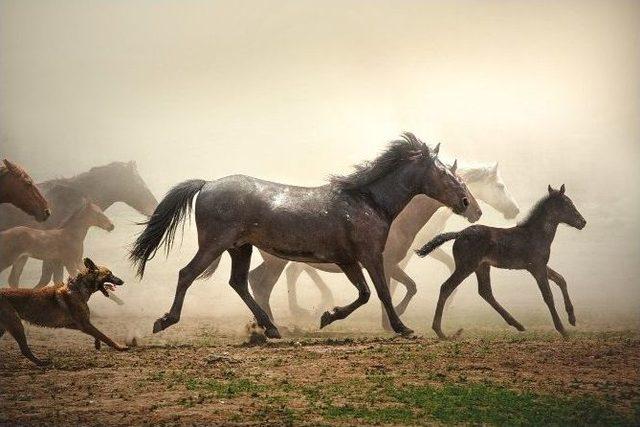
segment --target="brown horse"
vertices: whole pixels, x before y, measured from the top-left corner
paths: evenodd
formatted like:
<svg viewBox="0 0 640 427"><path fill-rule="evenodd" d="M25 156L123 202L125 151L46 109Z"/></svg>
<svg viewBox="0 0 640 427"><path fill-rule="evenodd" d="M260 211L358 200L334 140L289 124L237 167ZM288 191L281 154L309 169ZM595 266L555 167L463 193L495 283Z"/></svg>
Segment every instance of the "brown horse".
<svg viewBox="0 0 640 427"><path fill-rule="evenodd" d="M115 227L98 206L85 200L84 205L65 221L60 228L51 230L41 230L23 226L15 227L0 233L0 272L6 269L19 259L25 256L29 256L40 260L58 262L65 266L69 274L73 277L82 267L83 242L88 230L92 226L96 226L111 232ZM63 282L62 269L54 271L54 281L57 285ZM37 287L42 287L47 283L39 283Z"/></svg>
<svg viewBox="0 0 640 427"><path fill-rule="evenodd" d="M548 195L540 200L521 224L511 228L500 228L477 225L471 226L459 232L440 234L416 252L419 256L424 257L448 240L454 239L453 252L455 263L455 272L442 284L432 327L441 339L447 338L441 328L441 319L446 300L457 286L467 277L475 271L480 296L492 306L505 320L508 324L523 332L524 327L507 312L494 298L491 286L490 275L491 266L506 269L527 270L534 276L550 312L556 329L565 337L566 332L555 308L553 297L549 284L549 279L554 280L561 289L570 323L575 326L575 316L564 279L547 265L550 257L550 248L553 241L559 224L563 223L580 230L585 227L586 221L578 211L572 201L565 194L565 185L558 190L548 187Z"/></svg>
<svg viewBox="0 0 640 427"><path fill-rule="evenodd" d="M22 168L6 159L3 159L4 166L0 167L0 203L9 203L20 209L40 222L44 221L49 217L51 213L47 202L39 190L34 184L32 179Z"/></svg>

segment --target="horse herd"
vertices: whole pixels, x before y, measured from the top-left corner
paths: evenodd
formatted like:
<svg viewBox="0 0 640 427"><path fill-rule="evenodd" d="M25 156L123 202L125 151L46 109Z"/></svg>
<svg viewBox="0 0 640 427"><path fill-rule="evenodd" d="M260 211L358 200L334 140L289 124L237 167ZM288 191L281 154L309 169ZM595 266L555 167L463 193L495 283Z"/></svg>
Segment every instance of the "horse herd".
<svg viewBox="0 0 640 427"><path fill-rule="evenodd" d="M497 164L460 168L443 164L438 156L439 146L431 148L410 133L404 133L374 160L357 166L352 174L331 177L328 184L317 187L300 187L270 182L243 175L230 176L213 181L189 180L174 186L159 204L140 176L134 163L114 162L67 179L56 179L37 184L18 166L6 160L0 171L0 266L0 272L12 266L8 285L16 288L28 257L43 260L42 275L36 287L63 283L63 267L72 277L82 269L83 241L91 225L110 231L115 227L103 211L116 202L124 202L148 218L128 254L141 279L147 263L163 245L167 251L171 248L177 229L194 208L198 239L198 252L180 272L172 308L152 325L154 334L179 321L186 292L194 280L213 275L225 250L232 259L230 284L251 311L268 338L280 338L269 302L273 287L286 268L290 307L294 316L306 313L297 303L295 283L304 270L320 288L323 306L333 306L333 296L316 270L345 274L359 293L354 302L322 313L320 328L346 317L369 300L370 291L362 270L367 270L383 308L383 325L401 335L413 334L400 318L418 289L415 282L404 270L413 253L410 249L415 239L429 242L417 251L420 257L429 254L449 267L451 275L442 285L432 328L442 339L441 318L447 299L467 276L476 273L479 294L511 325L520 330L525 329L493 297L489 273L491 267L527 270L534 276L558 332L566 334L554 305L549 279L560 287L570 323L575 326L575 317L564 278L548 266L551 245L560 222L580 229L587 224L565 193L564 185L557 189L550 188L522 223L507 229L474 225L460 232L440 234L453 212L473 223L479 220L482 213L476 198L496 209L507 219L515 219L520 210L500 177ZM403 284L407 291L398 306L391 303L395 282ZM260 251L263 262L250 272L251 257L254 245ZM438 246L454 238L453 259Z"/></svg>

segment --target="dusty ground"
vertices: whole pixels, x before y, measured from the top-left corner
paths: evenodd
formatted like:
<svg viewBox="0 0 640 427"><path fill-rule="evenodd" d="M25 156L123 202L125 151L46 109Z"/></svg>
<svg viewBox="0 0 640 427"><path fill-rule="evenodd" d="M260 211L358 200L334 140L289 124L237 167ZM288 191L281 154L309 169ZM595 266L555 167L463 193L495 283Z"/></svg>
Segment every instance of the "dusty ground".
<svg viewBox="0 0 640 427"><path fill-rule="evenodd" d="M21 356L14 341L6 336L0 340L0 423L113 424L384 424L466 423L513 424L638 424L640 337L636 329L612 328L598 332L586 325L566 340L560 338L546 325L521 334L503 327L467 329L456 341L438 342L425 329L424 336L408 340L381 333L366 333L337 328L328 332L309 329L290 331L286 338L260 346L244 346L245 337L219 326L230 319L184 318L180 324L156 336L143 335L138 346L123 354L106 348L95 352L91 339L75 331L55 331L28 327L29 340L35 353L53 359L53 367L39 370ZM95 324L121 342L150 325L153 318L96 319Z"/></svg>

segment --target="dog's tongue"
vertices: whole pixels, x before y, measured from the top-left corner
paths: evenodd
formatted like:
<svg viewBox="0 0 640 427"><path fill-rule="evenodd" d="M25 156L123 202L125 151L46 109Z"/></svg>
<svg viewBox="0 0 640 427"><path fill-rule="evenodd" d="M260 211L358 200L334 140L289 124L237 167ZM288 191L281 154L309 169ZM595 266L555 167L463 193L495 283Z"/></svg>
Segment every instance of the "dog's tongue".
<svg viewBox="0 0 640 427"><path fill-rule="evenodd" d="M109 283L105 283L104 286L107 290L114 292L116 291L116 287L113 284Z"/></svg>

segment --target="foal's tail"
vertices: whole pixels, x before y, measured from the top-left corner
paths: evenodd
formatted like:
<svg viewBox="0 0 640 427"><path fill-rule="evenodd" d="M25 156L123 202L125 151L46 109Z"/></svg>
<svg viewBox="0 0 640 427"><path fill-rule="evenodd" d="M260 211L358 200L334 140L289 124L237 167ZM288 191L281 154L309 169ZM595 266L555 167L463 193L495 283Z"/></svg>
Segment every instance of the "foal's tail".
<svg viewBox="0 0 640 427"><path fill-rule="evenodd" d="M146 262L154 257L160 245L164 242L165 250L169 251L172 245L178 225L189 215L192 209L192 200L208 181L197 179L185 181L173 187L158 205L153 214L147 221L139 224L146 226L136 239L130 252L129 258L137 268L137 276L142 277L144 273Z"/></svg>
<svg viewBox="0 0 640 427"><path fill-rule="evenodd" d="M452 232L448 233L444 233L437 236L418 250L416 250L416 254L421 257L424 257L443 244L447 241L458 238L457 237L462 233L458 232Z"/></svg>

